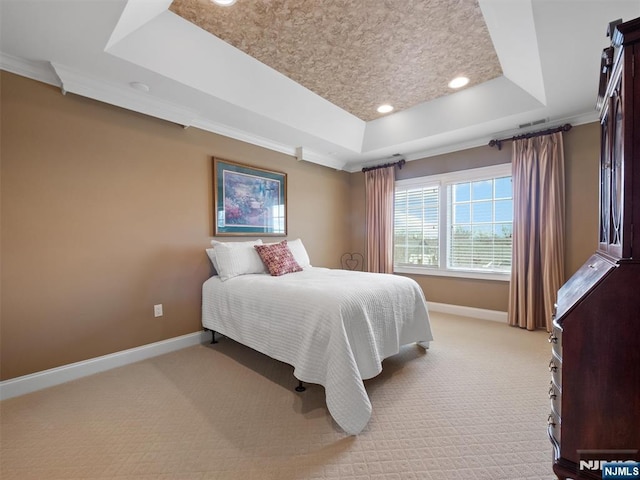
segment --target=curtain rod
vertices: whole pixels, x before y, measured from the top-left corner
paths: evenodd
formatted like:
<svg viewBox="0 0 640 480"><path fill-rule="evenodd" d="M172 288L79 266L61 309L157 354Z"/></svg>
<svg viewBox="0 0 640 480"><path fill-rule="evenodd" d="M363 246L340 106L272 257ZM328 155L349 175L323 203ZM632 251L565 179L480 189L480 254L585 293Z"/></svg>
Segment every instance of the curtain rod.
<svg viewBox="0 0 640 480"><path fill-rule="evenodd" d="M365 172L378 169L383 168L391 167L397 165L399 169L402 169L402 166L406 163L405 159L401 159L401 160L380 165L369 167L362 168L362 172Z"/></svg>
<svg viewBox="0 0 640 480"><path fill-rule="evenodd" d="M491 147L497 146L499 151L501 150L502 142L509 141L532 138L540 136L554 133L559 132L567 132L572 128L572 124L564 124L564 125L557 127L535 132L532 132L509 138L502 139L498 140L491 140L488 145Z"/></svg>

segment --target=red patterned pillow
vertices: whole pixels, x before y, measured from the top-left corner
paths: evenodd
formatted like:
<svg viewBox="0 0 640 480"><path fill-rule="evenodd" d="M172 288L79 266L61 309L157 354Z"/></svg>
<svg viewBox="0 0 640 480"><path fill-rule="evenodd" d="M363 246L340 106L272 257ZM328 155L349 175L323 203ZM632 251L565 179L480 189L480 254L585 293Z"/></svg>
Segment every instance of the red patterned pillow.
<svg viewBox="0 0 640 480"><path fill-rule="evenodd" d="M297 272L303 270L296 261L292 253L287 245L287 240L273 244L254 245L254 247L257 251L263 262L272 276L280 276L289 273Z"/></svg>

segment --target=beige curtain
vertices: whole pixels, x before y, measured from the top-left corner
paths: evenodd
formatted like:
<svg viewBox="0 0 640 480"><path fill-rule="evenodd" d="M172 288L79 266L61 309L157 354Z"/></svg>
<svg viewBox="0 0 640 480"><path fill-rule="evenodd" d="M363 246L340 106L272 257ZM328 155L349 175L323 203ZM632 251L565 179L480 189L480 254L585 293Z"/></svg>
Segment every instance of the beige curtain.
<svg viewBox="0 0 640 480"><path fill-rule="evenodd" d="M367 268L368 272L385 273L393 273L393 222L395 175L394 166L365 171L366 215L366 252Z"/></svg>
<svg viewBox="0 0 640 480"><path fill-rule="evenodd" d="M551 317L557 293L564 280L564 227L565 209L563 136L559 133L514 141L512 158L514 211L513 226L513 254L508 317L509 324L530 330L541 328L551 331Z"/></svg>

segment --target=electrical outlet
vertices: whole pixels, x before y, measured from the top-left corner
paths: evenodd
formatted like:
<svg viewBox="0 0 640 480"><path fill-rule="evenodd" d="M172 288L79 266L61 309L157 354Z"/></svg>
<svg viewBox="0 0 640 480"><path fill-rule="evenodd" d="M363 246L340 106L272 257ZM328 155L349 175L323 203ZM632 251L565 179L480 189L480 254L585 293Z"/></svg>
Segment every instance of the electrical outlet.
<svg viewBox="0 0 640 480"><path fill-rule="evenodd" d="M158 317L163 316L163 308L162 304L157 304L155 305L154 306L154 317Z"/></svg>

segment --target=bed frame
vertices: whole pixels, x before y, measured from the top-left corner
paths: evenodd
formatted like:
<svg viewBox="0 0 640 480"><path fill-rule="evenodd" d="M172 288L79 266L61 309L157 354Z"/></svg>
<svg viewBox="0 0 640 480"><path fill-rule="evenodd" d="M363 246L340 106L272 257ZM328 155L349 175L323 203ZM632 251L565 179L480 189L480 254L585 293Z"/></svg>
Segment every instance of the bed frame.
<svg viewBox="0 0 640 480"><path fill-rule="evenodd" d="M210 344L215 344L220 343L216 339L216 333L220 333L213 330L207 328L203 328L205 332L211 332L212 336L212 340L211 340ZM298 380L298 382L299 382L297 387L295 387L295 391L299 392L303 392L306 391L306 387L304 386L302 381ZM225 335L219 334L223 336Z"/></svg>

